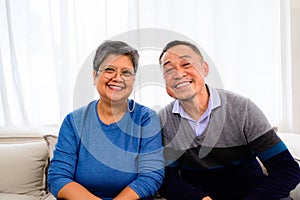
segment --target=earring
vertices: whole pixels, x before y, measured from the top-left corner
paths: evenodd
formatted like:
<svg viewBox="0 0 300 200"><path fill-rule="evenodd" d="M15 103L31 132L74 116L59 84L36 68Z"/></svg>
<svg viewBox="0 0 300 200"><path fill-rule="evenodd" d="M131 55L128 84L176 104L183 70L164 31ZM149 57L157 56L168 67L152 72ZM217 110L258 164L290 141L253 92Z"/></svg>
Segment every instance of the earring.
<svg viewBox="0 0 300 200"><path fill-rule="evenodd" d="M135 105L135 92L133 93L134 97L133 95L133 101L132 99L133 102L132 109L129 108L129 99L128 102L128 110L130 113L134 111Z"/></svg>

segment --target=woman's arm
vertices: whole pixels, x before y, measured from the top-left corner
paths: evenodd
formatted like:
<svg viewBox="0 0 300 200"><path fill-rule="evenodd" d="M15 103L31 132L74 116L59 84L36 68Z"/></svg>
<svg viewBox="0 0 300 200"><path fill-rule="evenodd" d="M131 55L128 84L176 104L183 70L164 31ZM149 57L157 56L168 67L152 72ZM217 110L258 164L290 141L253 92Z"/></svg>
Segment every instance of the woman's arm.
<svg viewBox="0 0 300 200"><path fill-rule="evenodd" d="M136 116L141 119L140 126L141 124L140 135L140 139L138 157L138 173L137 178L128 185L128 186L138 194L140 198L150 197L154 196L160 187L162 183L164 176L164 164L162 143L159 119L156 113L153 111L146 110L146 112L139 112Z"/></svg>
<svg viewBox="0 0 300 200"><path fill-rule="evenodd" d="M70 200L84 199L93 200L100 199L91 193L83 186L76 182L75 182L74 178L76 171L76 165L78 157L77 152L80 138L78 138L74 125L72 116L69 114L64 120L60 129L57 143L54 152L54 156L51 161L49 170L48 175L48 183L50 192L56 197L62 199Z"/></svg>
<svg viewBox="0 0 300 200"><path fill-rule="evenodd" d="M70 113L64 120L61 126L56 145L54 151L54 155L50 163L48 174L48 186L51 193L57 198L58 193L63 187L69 183L74 182L73 178L75 173L77 160L77 155L78 139L76 138L76 134L72 122L72 118Z"/></svg>
<svg viewBox="0 0 300 200"><path fill-rule="evenodd" d="M71 182L62 187L61 189L58 193L58 198L64 199L67 200L83 200L81 199L90 200L100 200L102 199L98 197L89 192L88 190L79 184L75 182Z"/></svg>

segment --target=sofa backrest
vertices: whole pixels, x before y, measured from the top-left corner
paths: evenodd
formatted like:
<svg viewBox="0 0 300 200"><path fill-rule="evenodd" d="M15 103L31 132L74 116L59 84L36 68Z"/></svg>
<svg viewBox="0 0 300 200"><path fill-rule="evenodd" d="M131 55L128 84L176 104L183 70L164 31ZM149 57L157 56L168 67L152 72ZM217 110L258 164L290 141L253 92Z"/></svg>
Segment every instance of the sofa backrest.
<svg viewBox="0 0 300 200"><path fill-rule="evenodd" d="M17 129L0 129L0 193L17 194L23 194L37 196L44 196L47 192L47 170L49 165L49 161L52 157L55 144L57 138L55 134L41 129Z"/></svg>

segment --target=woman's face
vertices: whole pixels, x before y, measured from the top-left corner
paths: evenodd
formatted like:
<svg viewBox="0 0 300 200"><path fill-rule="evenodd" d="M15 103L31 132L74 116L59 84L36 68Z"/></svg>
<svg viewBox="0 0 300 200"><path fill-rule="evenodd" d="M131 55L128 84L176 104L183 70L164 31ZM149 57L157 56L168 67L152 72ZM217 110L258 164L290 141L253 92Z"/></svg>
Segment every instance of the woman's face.
<svg viewBox="0 0 300 200"><path fill-rule="evenodd" d="M117 55L111 54L102 62L97 73L94 70L94 79L97 90L102 100L107 100L113 102L127 101L128 98L132 92L135 78L134 69L133 64L130 58L124 55Z"/></svg>

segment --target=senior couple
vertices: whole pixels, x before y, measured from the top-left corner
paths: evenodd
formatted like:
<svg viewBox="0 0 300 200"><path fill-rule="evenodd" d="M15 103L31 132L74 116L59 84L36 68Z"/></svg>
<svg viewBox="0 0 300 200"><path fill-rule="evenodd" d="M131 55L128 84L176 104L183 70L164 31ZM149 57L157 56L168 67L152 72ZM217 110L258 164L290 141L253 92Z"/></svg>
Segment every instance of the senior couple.
<svg viewBox="0 0 300 200"><path fill-rule="evenodd" d="M175 40L166 45L158 59L165 82L167 94L175 99L158 113L130 99L138 67L139 54L136 49L121 41L105 41L97 49L93 63L93 76L95 85L100 97L86 106L69 113L65 118L61 126L53 158L50 164L48 184L51 193L59 199L82 200L111 199L120 200L151 199L158 193L167 200L229 200L289 199L289 193L299 183L300 175L299 166L285 145L277 135L261 110L249 99L235 93L211 87L204 82L209 73L209 66L196 45L188 42ZM268 171L263 171L260 162Z"/></svg>

